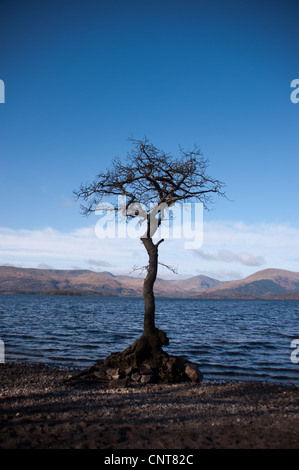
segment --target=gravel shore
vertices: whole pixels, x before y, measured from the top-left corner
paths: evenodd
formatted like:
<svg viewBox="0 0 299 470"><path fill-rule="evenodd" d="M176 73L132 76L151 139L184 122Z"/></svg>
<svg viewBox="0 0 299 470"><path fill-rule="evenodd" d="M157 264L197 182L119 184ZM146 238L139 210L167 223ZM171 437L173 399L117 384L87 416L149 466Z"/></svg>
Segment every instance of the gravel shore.
<svg viewBox="0 0 299 470"><path fill-rule="evenodd" d="M194 449L217 448L299 448L299 387L255 382L233 383L217 383L158 385L142 385L126 388L116 388L106 389L101 386L72 386L64 384L64 380L72 375L72 371L38 364L0 363L0 449L32 448L51 449Z"/></svg>

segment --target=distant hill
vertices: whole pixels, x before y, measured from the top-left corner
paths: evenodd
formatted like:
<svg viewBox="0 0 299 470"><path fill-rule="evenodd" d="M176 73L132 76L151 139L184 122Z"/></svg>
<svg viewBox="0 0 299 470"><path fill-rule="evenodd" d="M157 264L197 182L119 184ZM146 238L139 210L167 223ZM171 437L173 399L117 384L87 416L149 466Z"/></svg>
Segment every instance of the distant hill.
<svg viewBox="0 0 299 470"><path fill-rule="evenodd" d="M127 296L138 297L142 296L143 279L121 275L117 276L107 272L96 272L88 270L68 270L21 268L6 266L0 266L0 293L33 293L63 295ZM169 281L157 278L154 289L156 297L164 297L215 298L280 298L299 299L299 273L277 269L265 269L238 281L224 282L202 275L195 276L184 280Z"/></svg>
<svg viewBox="0 0 299 470"><path fill-rule="evenodd" d="M205 291L209 289L217 287L224 283L216 279L211 278L204 275L198 275L185 280L171 281L173 285L177 287L181 290L187 290L191 294Z"/></svg>
<svg viewBox="0 0 299 470"><path fill-rule="evenodd" d="M77 294L127 296L142 296L143 279L122 275L116 276L108 272L96 272L88 270L63 270L24 268L20 268L5 266L0 266L0 293L33 293L66 294L73 295ZM194 292L198 293L203 291L210 287L214 287L220 285L221 281L203 276L195 276L186 281L168 281L157 278L154 289L157 296L172 297L190 297Z"/></svg>
<svg viewBox="0 0 299 470"><path fill-rule="evenodd" d="M266 269L255 273L241 280L233 281L205 291L206 292L196 294L192 297L199 298L299 298L299 273L295 272L278 269Z"/></svg>

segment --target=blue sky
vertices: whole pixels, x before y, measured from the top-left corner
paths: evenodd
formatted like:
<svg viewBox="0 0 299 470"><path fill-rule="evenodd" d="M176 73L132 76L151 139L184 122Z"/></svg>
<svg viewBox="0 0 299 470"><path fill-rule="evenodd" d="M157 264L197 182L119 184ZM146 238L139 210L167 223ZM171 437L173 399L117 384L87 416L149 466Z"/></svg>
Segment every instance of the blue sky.
<svg viewBox="0 0 299 470"><path fill-rule="evenodd" d="M185 148L197 143L210 161L210 174L226 183L228 200L217 200L212 211L204 214L204 245L199 253L182 252L178 263L183 275L204 273L224 278L241 277L264 267L276 267L298 271L298 203L299 145L298 141L299 105L291 102L291 81L299 77L298 46L299 2L295 0L133 1L5 1L0 1L0 38L1 42L0 77L5 83L5 103L0 105L0 147L1 163L0 186L0 263L29 267L46 266L65 268L77 267L107 269L113 272L127 272L138 256L140 247L121 246L112 241L104 247L94 236L95 218L83 219L71 193L82 183L91 180L99 170L106 168L114 155L125 156L130 147L127 137L142 138L145 134L158 147L175 152L179 143ZM166 261L172 261L174 247L170 244L164 250ZM127 258L116 254L119 249L127 251ZM73 247L66 257L67 246Z"/></svg>

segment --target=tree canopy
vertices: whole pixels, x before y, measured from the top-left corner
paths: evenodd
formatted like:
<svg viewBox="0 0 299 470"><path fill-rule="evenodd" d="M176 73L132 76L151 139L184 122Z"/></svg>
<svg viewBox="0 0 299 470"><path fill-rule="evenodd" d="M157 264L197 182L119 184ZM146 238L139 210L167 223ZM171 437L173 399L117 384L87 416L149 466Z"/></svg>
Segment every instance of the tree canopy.
<svg viewBox="0 0 299 470"><path fill-rule="evenodd" d="M81 184L79 190L74 192L77 197L83 199L85 203L81 207L83 214L87 215L95 211L99 203L103 201L106 197L113 198L113 196L127 196L126 209L135 203L144 205L149 209L150 204L160 205L165 203L168 207L179 201L184 202L188 200L202 202L205 208L209 207L213 195L224 195L223 188L225 184L216 179L211 178L206 172L208 165L208 160L204 158L198 146L194 145L193 150L185 150L180 147L178 156L174 156L170 153L166 153L156 147L145 137L141 140L129 139L135 147L128 154L126 159L123 163L119 158L115 158L107 170L98 174L93 182L85 185ZM127 215L132 216L132 212Z"/></svg>

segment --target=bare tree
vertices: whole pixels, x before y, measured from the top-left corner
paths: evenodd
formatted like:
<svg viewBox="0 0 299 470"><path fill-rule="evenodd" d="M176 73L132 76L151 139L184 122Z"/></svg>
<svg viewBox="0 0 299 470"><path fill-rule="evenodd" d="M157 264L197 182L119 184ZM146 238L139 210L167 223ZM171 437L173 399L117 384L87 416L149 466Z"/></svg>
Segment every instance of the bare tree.
<svg viewBox="0 0 299 470"><path fill-rule="evenodd" d="M161 354L161 346L169 343L166 334L155 327L155 309L154 284L157 276L158 266L158 249L163 239L154 244L153 237L165 217L166 209L179 202L202 202L205 208L209 207L213 195L223 196L223 183L207 175L208 162L203 156L200 150L196 145L192 150L185 150L179 147L179 152L177 157L158 149L146 137L141 140L129 139L133 145L133 149L128 154L124 163L116 157L107 171L99 173L92 183L83 185L73 193L85 202L81 207L83 215L88 215L96 210L99 204L108 199L114 203L114 211L120 211L117 202L117 196L125 196L126 204L122 213L129 218L142 216L146 223L145 233L140 237L148 255L147 275L144 280L143 291L145 309L144 316L144 329L142 337L137 341L134 350L138 350L142 357L155 356Z"/></svg>

